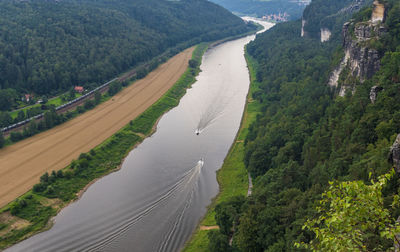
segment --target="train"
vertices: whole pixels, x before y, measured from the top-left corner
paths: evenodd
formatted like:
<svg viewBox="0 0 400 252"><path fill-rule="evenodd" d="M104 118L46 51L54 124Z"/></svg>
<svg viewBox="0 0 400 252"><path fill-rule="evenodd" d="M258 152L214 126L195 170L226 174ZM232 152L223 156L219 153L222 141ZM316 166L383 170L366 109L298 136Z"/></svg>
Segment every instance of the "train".
<svg viewBox="0 0 400 252"><path fill-rule="evenodd" d="M54 109L58 111L69 106L78 102L90 96L96 92L106 87L113 82L119 78L114 78L91 91L73 100L59 106ZM17 128L26 124L33 120L36 120L41 118L44 116L44 112L35 116L31 117L27 119L3 128L0 131L4 133L13 129Z"/></svg>

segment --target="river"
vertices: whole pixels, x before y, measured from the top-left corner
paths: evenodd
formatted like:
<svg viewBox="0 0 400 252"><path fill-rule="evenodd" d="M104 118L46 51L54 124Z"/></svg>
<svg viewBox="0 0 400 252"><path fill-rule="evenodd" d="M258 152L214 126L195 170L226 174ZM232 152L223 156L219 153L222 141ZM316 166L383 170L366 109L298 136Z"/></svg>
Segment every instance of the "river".
<svg viewBox="0 0 400 252"><path fill-rule="evenodd" d="M64 209L54 218L54 226L49 230L36 235L8 249L8 251L119 251L179 251L190 237L207 208L219 190L215 172L221 167L239 128L249 85L249 75L244 56L244 45L253 40L254 35L239 39L224 43L208 50L204 55L200 73L195 84L187 92L178 106L164 115L158 123L156 133L145 140L126 157L120 170L102 178L89 187L81 198ZM273 25L264 21L263 25L268 28Z"/></svg>

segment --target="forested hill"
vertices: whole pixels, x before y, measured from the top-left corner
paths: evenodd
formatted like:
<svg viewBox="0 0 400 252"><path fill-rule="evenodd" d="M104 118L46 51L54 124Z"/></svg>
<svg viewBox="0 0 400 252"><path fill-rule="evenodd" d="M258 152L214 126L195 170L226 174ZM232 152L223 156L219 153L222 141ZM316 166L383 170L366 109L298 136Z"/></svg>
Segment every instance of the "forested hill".
<svg viewBox="0 0 400 252"><path fill-rule="evenodd" d="M305 7L310 1L308 0L271 0L267 1L261 0L211 0L211 1L220 5L235 13L243 15L254 15L260 18L264 16L282 14L286 13L285 19L290 20L296 20L300 18ZM282 21L281 19L276 21Z"/></svg>
<svg viewBox="0 0 400 252"><path fill-rule="evenodd" d="M55 94L66 90L75 85L85 85L89 83L100 83L113 77L144 61L162 53L168 48L175 47L179 45L181 49L199 42L214 40L248 31L255 28L246 24L240 19L221 7L205 0L184 0L178 1L156 0L68 0L54 1L38 0L26 1L2 0L0 4L0 88L4 90L10 88L15 89L20 95L26 92L41 95ZM11 89L7 94L14 94ZM6 106L0 109L10 108Z"/></svg>
<svg viewBox="0 0 400 252"><path fill-rule="evenodd" d="M343 23L351 17L355 13L359 11L365 6L370 6L374 0L313 0L312 4L311 4L306 7L302 16L302 36L316 38L320 38L322 30L328 30L329 33L340 34L341 32Z"/></svg>
<svg viewBox="0 0 400 252"><path fill-rule="evenodd" d="M344 26L345 39L339 35L322 44L318 38L300 36L301 21L278 24L270 30L260 35L248 45L247 50L257 63L257 81L253 84L260 88L251 97L261 104L262 108L255 123L251 125L245 143L246 149L244 163L255 181L252 195L243 201L236 198L218 205L216 220L221 227L220 239L210 239L212 247L226 247L232 230L234 251L393 251L394 235L400 233L400 229L396 221L400 214L398 192L400 183L399 174L380 176L389 173L394 164L400 172L400 137L395 138L400 132L400 41L400 2L396 0L375 2L385 6L384 12L368 5L353 17L353 21ZM339 77L339 84L354 83L353 88L347 90L343 96L339 95L339 90L328 86L330 76L343 59L349 57ZM325 15L336 15L340 7L333 5L337 1L314 1L320 8L310 5L315 15L321 17L319 11ZM378 72L370 72L363 77L361 67L368 62L379 68ZM373 14L383 14L381 20L372 19ZM337 23L343 17L338 15ZM313 24L320 25L320 19Z"/></svg>

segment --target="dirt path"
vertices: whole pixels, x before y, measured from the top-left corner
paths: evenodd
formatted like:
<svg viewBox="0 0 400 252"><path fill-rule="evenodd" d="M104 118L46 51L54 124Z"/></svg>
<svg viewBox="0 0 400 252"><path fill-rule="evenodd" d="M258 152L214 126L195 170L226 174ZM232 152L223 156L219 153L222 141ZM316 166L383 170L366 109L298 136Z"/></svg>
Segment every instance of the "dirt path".
<svg viewBox="0 0 400 252"><path fill-rule="evenodd" d="M215 225L217 226L200 226L200 230L218 230L219 228L219 226Z"/></svg>
<svg viewBox="0 0 400 252"><path fill-rule="evenodd" d="M32 188L34 184L38 183L41 175L47 171L58 170L67 166L73 159L77 159L80 153L87 152L102 142L144 111L161 97L180 77L186 69L194 48L190 48L177 55L151 73L145 78L138 81L124 90L108 101L74 119L52 129L0 150L0 208Z"/></svg>

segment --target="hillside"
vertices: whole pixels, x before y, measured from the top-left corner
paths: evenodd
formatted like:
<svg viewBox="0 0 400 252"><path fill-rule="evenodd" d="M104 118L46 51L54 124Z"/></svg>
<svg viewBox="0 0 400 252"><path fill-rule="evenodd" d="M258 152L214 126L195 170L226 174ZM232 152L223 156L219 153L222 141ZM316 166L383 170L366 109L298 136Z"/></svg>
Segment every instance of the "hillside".
<svg viewBox="0 0 400 252"><path fill-rule="evenodd" d="M36 1L24 1L6 0L0 2L0 110L11 110L23 94L45 95L49 96L64 92L76 85L87 87L96 86L137 65L165 52L169 48L174 48L175 52L202 41L211 41L250 30L251 28L240 19L219 6L204 0L167 1L163 0L137 0L133 1L123 0L118 1L108 0L95 1L89 0L73 1L75 0L53 1L40 0Z"/></svg>
<svg viewBox="0 0 400 252"><path fill-rule="evenodd" d="M244 203L234 199L219 205L216 220L220 226L233 226L233 251L307 251L311 248L317 251L388 251L393 249L394 233L398 233L397 219L400 213L398 196L400 163L400 120L399 92L400 68L400 5L398 1L384 1L368 4L352 17L351 22L344 24L352 15L336 15L342 6L316 0L307 8L314 11L313 16L336 16L334 23L341 26L342 33L337 31L327 42L321 43L318 36L299 36L302 25L300 21L279 24L249 44L247 51L257 62L257 79L253 84L261 88L252 96L263 105L256 122L251 125L245 142L246 150L244 163L255 181L252 195ZM213 248L229 247L227 238L231 233L230 229L223 229L220 238L210 239ZM328 85L331 75L343 64L336 87ZM306 250L295 247L295 242L309 244ZM397 175L386 175L385 179L379 176L389 173L394 165ZM310 23L317 27L321 22L321 18ZM345 7L360 1L347 1ZM384 5L384 12L377 9Z"/></svg>
<svg viewBox="0 0 400 252"><path fill-rule="evenodd" d="M365 6L370 6L374 0L314 0L311 5L306 7L302 16L302 28L301 33L302 37L319 38L323 42L330 39L330 36L336 36L340 35L343 23L351 18L353 14L358 12Z"/></svg>
<svg viewBox="0 0 400 252"><path fill-rule="evenodd" d="M211 1L220 5L235 13L243 15L250 15L255 16L261 18L261 17L281 13L283 18L283 13L287 13L284 17L287 20L295 20L300 18L303 11L305 7L309 2L308 0L303 1L301 0L297 1L289 0L272 0L268 1L258 0L211 0ZM278 21L284 21L282 20L275 20Z"/></svg>

